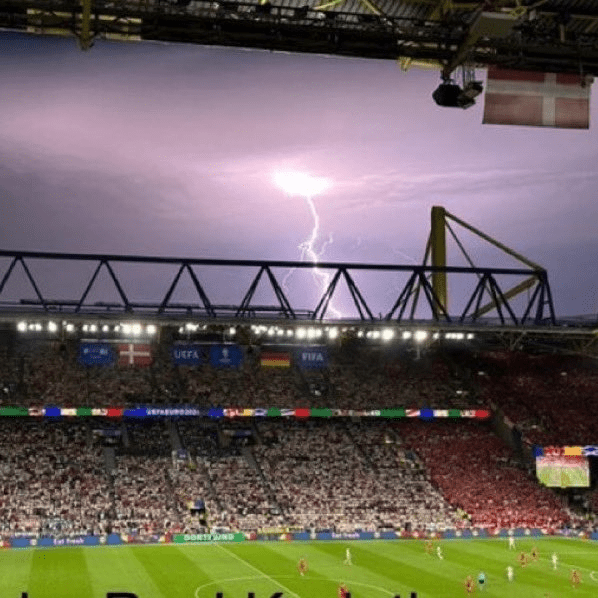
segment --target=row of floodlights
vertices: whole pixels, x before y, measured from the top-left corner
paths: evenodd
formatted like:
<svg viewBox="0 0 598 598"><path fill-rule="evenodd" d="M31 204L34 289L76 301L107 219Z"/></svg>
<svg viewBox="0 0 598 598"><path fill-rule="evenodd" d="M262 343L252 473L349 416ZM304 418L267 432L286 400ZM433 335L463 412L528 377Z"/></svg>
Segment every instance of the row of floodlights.
<svg viewBox="0 0 598 598"><path fill-rule="evenodd" d="M144 335L149 336L154 336L157 332L157 327L152 324L144 326L136 322L131 324L120 324L112 326L105 324L101 326L94 324L83 324L80 328L82 332L89 333L96 333L100 332L107 333L113 332L127 335L140 336ZM58 332L60 326L68 333L72 333L76 332L76 326L72 323L63 322L59 326L56 322L50 321L44 325L39 322L34 323L22 321L17 324L17 330L22 333L29 332L42 332L46 331L52 333Z"/></svg>
<svg viewBox="0 0 598 598"><path fill-rule="evenodd" d="M298 327L295 329L284 329L280 327L259 325L257 326L252 326L252 332L258 335L262 334L271 337L294 337L298 339L306 339L310 340L323 338L325 336L329 339L333 340L338 338L339 334L348 332L349 328L345 327L341 328L337 327L310 327L312 328ZM428 331L423 330L403 331L400 336L404 340L413 339L418 342L426 341L430 336L435 340L442 338L453 340L470 340L474 338L474 333L453 333L455 332L442 333L436 332L431 335ZM376 340L390 341L395 338L395 330L390 328L386 328L381 330L357 330L355 335L359 338L366 338ZM231 328L231 333L234 333L234 328Z"/></svg>
<svg viewBox="0 0 598 598"><path fill-rule="evenodd" d="M321 339L325 337L331 340L338 338L339 334L352 330L358 338L364 338L376 340L390 341L396 337L395 330L388 328L377 330L350 329L346 327L339 328L335 326L325 327L299 327L292 329L285 329L275 326L254 325L250 328L254 334L280 338L282 337L312 340ZM87 333L120 333L124 335L143 336L154 336L157 332L157 327L152 324L144 326L138 323L125 323L112 326L108 325L85 324L81 325L81 331ZM411 331L405 330L400 333L400 338L407 340L413 339L417 342L423 342L431 338L435 340L442 338L449 340L470 340L474 338L474 333L452 332L441 333L435 332L431 334L425 330L419 330ZM22 333L29 332L46 332L57 333L60 325L52 321L47 322L45 326L39 322L34 323L22 321L17 324L17 330ZM188 323L178 329L180 334L208 330L208 326ZM68 333L73 333L77 330L73 323L62 322L63 329ZM228 332L229 336L234 336L237 332L235 327L229 327Z"/></svg>

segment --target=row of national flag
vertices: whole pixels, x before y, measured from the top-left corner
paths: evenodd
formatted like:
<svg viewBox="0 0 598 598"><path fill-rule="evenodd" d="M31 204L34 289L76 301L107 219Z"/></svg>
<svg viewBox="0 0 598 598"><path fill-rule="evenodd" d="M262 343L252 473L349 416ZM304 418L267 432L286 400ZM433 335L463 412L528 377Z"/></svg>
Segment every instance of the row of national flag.
<svg viewBox="0 0 598 598"><path fill-rule="evenodd" d="M79 363L88 366L112 365L117 359L119 366L125 367L134 366L139 367L150 366L153 362L153 349L151 345L138 343L115 344L92 342L86 342L79 345ZM239 367L243 360L243 352L240 346L234 345L218 345L206 346L191 344L178 344L173 347L171 351L172 362L178 365L194 366L209 363L215 367ZM324 347L317 347L306 350L300 350L295 358L300 367L327 367L327 353ZM260 363L262 367L290 368L291 364L291 354L284 352L263 352L260 356Z"/></svg>
<svg viewBox="0 0 598 598"><path fill-rule="evenodd" d="M201 417L217 419L224 418L257 417L329 418L334 417L375 417L393 419L410 418L424 420L431 420L439 418L462 418L484 420L491 416L490 410L471 410L451 409L447 410L431 409L406 409L402 408L365 410L346 410L327 408L298 408L290 409L274 407L268 408L228 408L200 407L193 405L176 405L148 406L141 405L127 408L119 407L60 407L56 406L36 407L0 407L0 417L81 417L138 418L173 417Z"/></svg>

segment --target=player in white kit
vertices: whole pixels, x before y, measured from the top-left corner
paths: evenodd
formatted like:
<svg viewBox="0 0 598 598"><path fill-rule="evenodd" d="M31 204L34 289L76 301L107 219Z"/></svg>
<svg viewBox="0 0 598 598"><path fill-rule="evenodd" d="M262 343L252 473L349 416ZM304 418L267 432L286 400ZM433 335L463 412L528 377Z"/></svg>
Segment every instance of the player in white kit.
<svg viewBox="0 0 598 598"><path fill-rule="evenodd" d="M344 564L348 565L352 565L351 555L350 550L349 548L346 548L346 557L344 561Z"/></svg>

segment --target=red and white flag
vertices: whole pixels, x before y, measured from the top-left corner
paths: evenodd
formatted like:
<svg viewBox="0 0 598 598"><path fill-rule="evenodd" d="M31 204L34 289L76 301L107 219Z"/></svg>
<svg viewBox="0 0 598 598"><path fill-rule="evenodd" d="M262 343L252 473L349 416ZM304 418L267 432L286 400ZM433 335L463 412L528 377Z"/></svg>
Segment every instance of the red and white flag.
<svg viewBox="0 0 598 598"><path fill-rule="evenodd" d="M130 343L131 344L123 344L119 345L119 365L124 366L149 366L152 362L151 345Z"/></svg>
<svg viewBox="0 0 598 598"><path fill-rule="evenodd" d="M520 125L578 129L589 129L589 109L592 78L573 74L563 74L502 69L495 66L489 66L487 78L483 124L494 124Z"/></svg>

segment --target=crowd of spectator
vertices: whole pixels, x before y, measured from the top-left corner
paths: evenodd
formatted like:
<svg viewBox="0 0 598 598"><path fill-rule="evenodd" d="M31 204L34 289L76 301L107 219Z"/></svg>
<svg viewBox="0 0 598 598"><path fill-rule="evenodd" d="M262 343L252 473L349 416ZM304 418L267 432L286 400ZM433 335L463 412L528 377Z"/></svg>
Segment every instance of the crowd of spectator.
<svg viewBox="0 0 598 598"><path fill-rule="evenodd" d="M540 485L487 425L467 421L425 422L413 421L393 422L371 419L247 419L228 421L199 420L102 422L95 420L0 420L0 534L94 533L161 534L211 529L247 531L280 527L335 531L437 529L452 527L538 527L552 529L578 523L556 494ZM77 360L77 344L26 343L10 349L0 346L0 400L3 405L120 406L138 403L190 404L231 407L288 407L321 406L349 409L494 406L519 428L527 441L547 445L595 443L598 373L578 360L544 356L497 354L469 355L456 362L437 352L416 360L412 354L377 351L331 351L329 367L315 373L289 368L261 368L258 350L250 350L240 369L219 369L206 365L194 367L173 366L166 346L157 346L152 367L83 367ZM102 434L94 434L95 421L110 429L111 449ZM190 510L196 500L205 503L205 511ZM589 502L598 513L596 492Z"/></svg>
<svg viewBox="0 0 598 598"><path fill-rule="evenodd" d="M504 527L531 527L557 529L569 522L570 518L563 505L552 491L539 485L536 479L524 469L515 465L510 450L488 427L472 421L460 421L457 435L453 421L431 422L425 425L414 425L410 422L395 423L393 427L405 439L405 443L422 458L431 483L440 490L447 501L467 514L460 524L496 529Z"/></svg>
<svg viewBox="0 0 598 598"><path fill-rule="evenodd" d="M476 367L480 399L488 405L497 407L519 428L528 443L546 446L584 445L598 443L598 370L594 364L585 363L581 358L550 355L535 356L523 353L486 353L471 362Z"/></svg>

